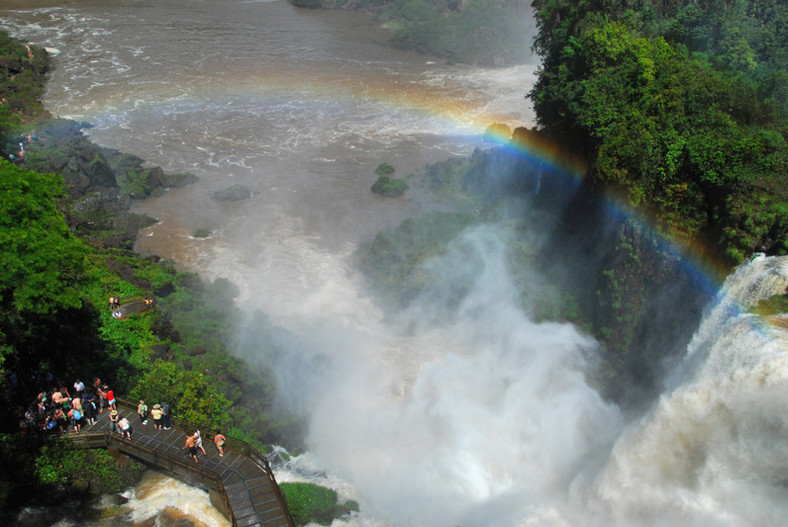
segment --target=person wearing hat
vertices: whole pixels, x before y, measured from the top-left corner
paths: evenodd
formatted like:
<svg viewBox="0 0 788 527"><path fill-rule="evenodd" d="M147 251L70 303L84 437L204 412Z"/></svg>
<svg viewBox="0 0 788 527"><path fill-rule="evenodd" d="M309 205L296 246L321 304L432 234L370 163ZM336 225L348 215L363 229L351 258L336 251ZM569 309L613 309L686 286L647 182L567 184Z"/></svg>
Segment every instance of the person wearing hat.
<svg viewBox="0 0 788 527"><path fill-rule="evenodd" d="M154 430L162 430L162 413L160 404L156 403L153 407L150 413L152 418L153 418L153 422Z"/></svg>
<svg viewBox="0 0 788 527"><path fill-rule="evenodd" d="M119 416L117 410L113 409L110 413L110 428L111 432L116 432L120 434L121 432L119 425Z"/></svg>

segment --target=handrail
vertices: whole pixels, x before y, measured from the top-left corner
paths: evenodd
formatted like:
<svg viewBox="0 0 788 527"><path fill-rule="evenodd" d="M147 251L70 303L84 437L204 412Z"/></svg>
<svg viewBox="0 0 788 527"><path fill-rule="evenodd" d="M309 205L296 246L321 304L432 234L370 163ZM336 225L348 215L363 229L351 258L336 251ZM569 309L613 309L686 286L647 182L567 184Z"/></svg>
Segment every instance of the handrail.
<svg viewBox="0 0 788 527"><path fill-rule="evenodd" d="M69 437L76 446L85 447L100 446L102 447L123 445L121 449L128 453L145 453L147 457L155 462L159 459L165 459L198 474L207 479L220 483L220 478L214 473L199 465L190 463L176 456L134 441L110 432L99 432L85 433L78 435L73 435Z"/></svg>
<svg viewBox="0 0 788 527"><path fill-rule="evenodd" d="M224 503L225 511L229 511L233 525L237 525L230 501L224 484L218 475L200 466L186 462L176 456L158 450L122 437L117 436L108 431L87 433L77 436L71 436L71 447L82 448L108 447L114 442L116 448L122 450L127 454L144 458L160 467L159 459L165 458L171 463L176 464L192 472L197 472L202 479L212 481L216 486L216 490L220 492ZM139 455L141 452L148 453L147 457Z"/></svg>
<svg viewBox="0 0 788 527"><path fill-rule="evenodd" d="M290 525L295 525L287 505L287 500L276 481L267 458L251 445L242 440L230 437L228 437L225 445L225 449L235 451L241 453L253 461L261 468L266 475L274 490L277 500L285 514ZM171 422L176 428L196 430L199 429L206 432L206 437L215 437L216 431L206 427L201 427L183 419L179 418L175 418L171 416ZM125 399L116 397L116 404L132 411L136 412L138 406ZM226 493L222 484L222 490L226 498ZM180 465L183 460L178 460ZM187 462L185 465L191 466Z"/></svg>

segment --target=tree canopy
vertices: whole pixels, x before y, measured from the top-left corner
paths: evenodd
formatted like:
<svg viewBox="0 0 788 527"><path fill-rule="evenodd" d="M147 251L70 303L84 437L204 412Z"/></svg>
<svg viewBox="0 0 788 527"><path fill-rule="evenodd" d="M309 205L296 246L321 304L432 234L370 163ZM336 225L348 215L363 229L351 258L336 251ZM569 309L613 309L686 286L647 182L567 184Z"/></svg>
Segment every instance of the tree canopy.
<svg viewBox="0 0 788 527"><path fill-rule="evenodd" d="M534 0L539 29L534 48L544 59L532 94L540 128L585 154L592 162L590 175L594 182L622 195L630 205L651 212L666 231L681 240L707 239L735 263L754 251L784 254L788 249L788 141L786 91L788 46L782 33L788 21L788 7L775 0L758 0L653 2L644 0L590 1Z"/></svg>
<svg viewBox="0 0 788 527"><path fill-rule="evenodd" d="M0 192L3 196L0 202L0 293L4 307L11 305L17 310L47 313L63 308L73 308L81 306L79 284L83 277L85 262L85 249L83 243L72 236L62 214L57 207L56 199L64 195L60 176L23 170L4 160L0 160Z"/></svg>

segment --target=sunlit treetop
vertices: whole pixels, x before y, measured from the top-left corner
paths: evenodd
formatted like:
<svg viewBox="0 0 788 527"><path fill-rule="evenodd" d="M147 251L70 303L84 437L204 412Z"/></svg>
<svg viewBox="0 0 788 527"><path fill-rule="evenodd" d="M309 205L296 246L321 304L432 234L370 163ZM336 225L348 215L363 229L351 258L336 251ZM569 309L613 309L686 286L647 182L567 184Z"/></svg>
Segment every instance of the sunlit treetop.
<svg viewBox="0 0 788 527"><path fill-rule="evenodd" d="M79 283L84 277L86 248L82 243L71 235L62 213L58 210L56 200L64 193L60 176L23 170L4 160L0 160L0 247L0 296L3 310L11 309L41 313L49 313L62 309L75 308L81 305Z"/></svg>

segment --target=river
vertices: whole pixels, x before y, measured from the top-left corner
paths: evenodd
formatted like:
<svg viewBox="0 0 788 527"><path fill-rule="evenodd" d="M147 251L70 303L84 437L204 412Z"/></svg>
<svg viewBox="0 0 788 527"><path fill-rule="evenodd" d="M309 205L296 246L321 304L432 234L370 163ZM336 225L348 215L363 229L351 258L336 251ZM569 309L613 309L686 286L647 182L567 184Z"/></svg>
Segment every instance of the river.
<svg viewBox="0 0 788 527"><path fill-rule="evenodd" d="M536 323L520 310L506 266L505 230L493 224L467 232L437 266L449 281L467 280L468 296L449 317L428 317L435 303L413 310L394 323L365 295L351 257L357 246L376 232L441 204L423 188L389 201L370 192L378 163L389 162L403 179L429 163L467 154L482 146L485 127L499 121L513 128L534 122L526 95L534 80L536 64L493 69L457 65L380 45L386 36L363 14L295 9L283 1L211 0L5 0L0 8L0 28L56 53L44 103L53 114L91 123L90 136L96 143L133 153L170 172L191 172L201 179L195 184L145 201L136 208L160 220L142 233L136 250L175 259L179 268L232 280L240 288L239 304L260 310L308 344L277 361L281 403L309 414L308 451L277 469L276 479L316 481L361 504L361 513L334 525L371 526L781 525L788 511L785 486L788 429L781 412L788 401L785 331L778 326L755 330L739 310L712 310L660 399L633 422L599 396L583 375L599 349L594 341L572 325ZM127 522L171 522L147 498L161 482L134 489ZM743 271L743 281L779 276L771 291L785 289L786 263L762 258ZM239 183L253 190L253 198L232 204L211 200L211 193ZM215 525L210 515L180 510L190 520ZM165 482L170 493L186 493L176 482ZM205 239L192 236L201 228L214 233ZM749 345L766 353L743 356Z"/></svg>

